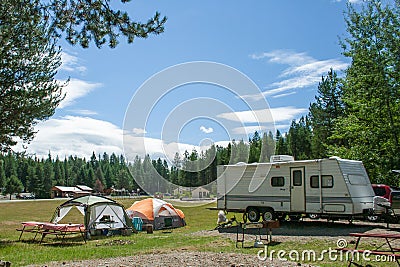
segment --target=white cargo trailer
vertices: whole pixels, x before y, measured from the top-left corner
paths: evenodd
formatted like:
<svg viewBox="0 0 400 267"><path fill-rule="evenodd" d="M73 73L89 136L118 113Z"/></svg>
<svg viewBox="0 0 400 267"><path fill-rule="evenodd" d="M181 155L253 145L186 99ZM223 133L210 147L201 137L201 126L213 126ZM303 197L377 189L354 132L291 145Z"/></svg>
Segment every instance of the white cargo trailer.
<svg viewBox="0 0 400 267"><path fill-rule="evenodd" d="M271 163L255 163L251 164L241 163L233 165L218 165L217 195L218 193L217 208L222 210L240 212L251 221L258 221L260 216L265 220L270 220L278 217L283 218L287 215L295 217L306 214L312 217L320 216L330 218L353 218L357 216L366 216L373 212L373 199L375 195L366 171L361 161L348 160L335 157L327 159L305 160L294 161L292 156L271 156Z"/></svg>

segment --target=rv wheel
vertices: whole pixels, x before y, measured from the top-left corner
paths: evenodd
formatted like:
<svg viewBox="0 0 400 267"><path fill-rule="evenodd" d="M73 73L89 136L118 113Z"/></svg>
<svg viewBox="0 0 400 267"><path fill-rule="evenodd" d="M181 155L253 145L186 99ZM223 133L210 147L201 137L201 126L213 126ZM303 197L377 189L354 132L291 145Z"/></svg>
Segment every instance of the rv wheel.
<svg viewBox="0 0 400 267"><path fill-rule="evenodd" d="M368 217L367 215L367 220L371 222L376 222L380 219L378 215L369 215Z"/></svg>
<svg viewBox="0 0 400 267"><path fill-rule="evenodd" d="M320 215L319 214L315 214L311 213L312 214L308 214L308 217L311 219L319 219L320 217Z"/></svg>
<svg viewBox="0 0 400 267"><path fill-rule="evenodd" d="M258 222L260 218L260 214L258 210L259 209L253 208L249 208L247 211L247 216L250 222Z"/></svg>
<svg viewBox="0 0 400 267"><path fill-rule="evenodd" d="M270 221L275 219L275 215L273 210L266 210L262 215L263 220L266 221Z"/></svg>

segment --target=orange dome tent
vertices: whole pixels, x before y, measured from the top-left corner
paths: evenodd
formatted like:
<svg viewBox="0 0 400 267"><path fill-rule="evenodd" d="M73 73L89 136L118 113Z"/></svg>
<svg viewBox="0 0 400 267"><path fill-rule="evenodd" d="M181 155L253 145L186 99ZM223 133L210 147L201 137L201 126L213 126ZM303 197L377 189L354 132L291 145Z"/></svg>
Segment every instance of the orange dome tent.
<svg viewBox="0 0 400 267"><path fill-rule="evenodd" d="M129 207L126 211L130 218L137 217L141 218L145 224L153 224L153 227L155 230L167 228L174 228L181 227L186 225L184 218L185 218L184 213L180 209L174 208L172 204L159 199L153 198L148 198L140 201L136 201L131 207Z"/></svg>

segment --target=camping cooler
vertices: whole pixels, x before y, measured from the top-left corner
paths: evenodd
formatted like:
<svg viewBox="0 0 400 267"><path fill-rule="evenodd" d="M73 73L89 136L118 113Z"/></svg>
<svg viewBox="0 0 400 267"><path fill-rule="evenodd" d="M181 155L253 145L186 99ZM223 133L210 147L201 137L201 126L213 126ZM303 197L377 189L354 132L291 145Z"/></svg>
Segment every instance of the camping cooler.
<svg viewBox="0 0 400 267"><path fill-rule="evenodd" d="M136 230L138 231L142 231L143 222L141 218L139 217L133 217L132 220L133 225Z"/></svg>

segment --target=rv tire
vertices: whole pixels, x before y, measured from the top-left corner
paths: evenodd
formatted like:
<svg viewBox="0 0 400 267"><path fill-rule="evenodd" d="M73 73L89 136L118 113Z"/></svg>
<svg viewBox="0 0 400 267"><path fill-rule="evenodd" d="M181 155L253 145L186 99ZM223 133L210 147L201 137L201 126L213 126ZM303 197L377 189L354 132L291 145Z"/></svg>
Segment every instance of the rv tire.
<svg viewBox="0 0 400 267"><path fill-rule="evenodd" d="M315 213L310 213L312 214L308 214L308 217L311 219L315 219L313 220L318 219L320 218L320 215Z"/></svg>
<svg viewBox="0 0 400 267"><path fill-rule="evenodd" d="M260 213L258 209L254 207L251 207L247 209L247 216L249 221L252 222L258 222L260 218Z"/></svg>
<svg viewBox="0 0 400 267"><path fill-rule="evenodd" d="M268 209L264 211L262 215L263 222L264 221L270 221L275 219L276 217L276 216L273 210L272 209Z"/></svg>
<svg viewBox="0 0 400 267"><path fill-rule="evenodd" d="M380 217L377 215L368 215L367 218L368 221L372 222L376 222L380 220Z"/></svg>

